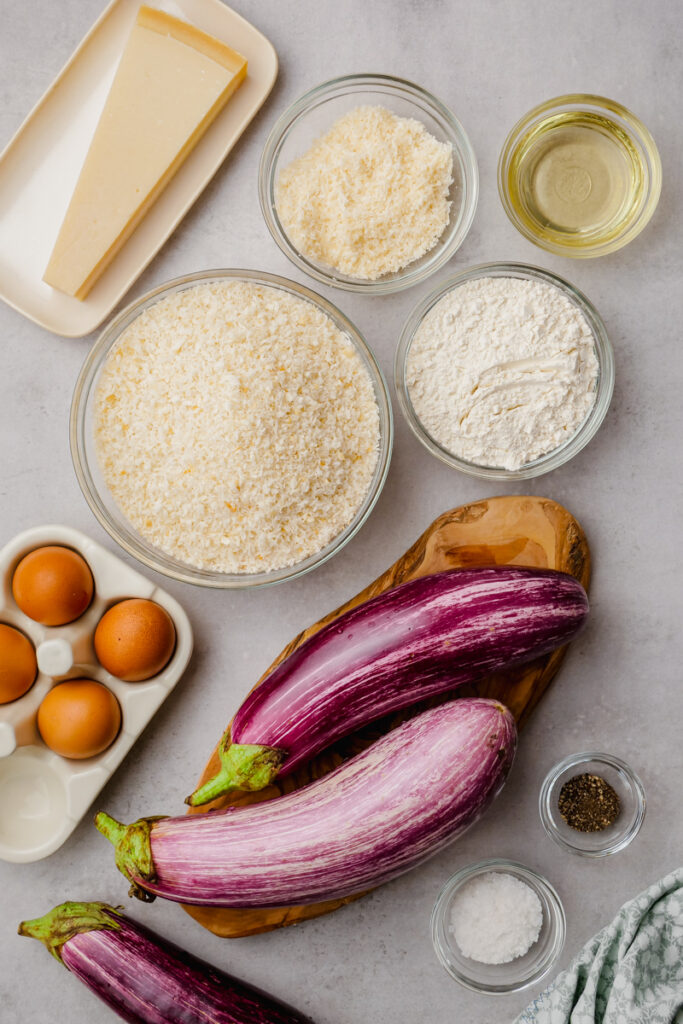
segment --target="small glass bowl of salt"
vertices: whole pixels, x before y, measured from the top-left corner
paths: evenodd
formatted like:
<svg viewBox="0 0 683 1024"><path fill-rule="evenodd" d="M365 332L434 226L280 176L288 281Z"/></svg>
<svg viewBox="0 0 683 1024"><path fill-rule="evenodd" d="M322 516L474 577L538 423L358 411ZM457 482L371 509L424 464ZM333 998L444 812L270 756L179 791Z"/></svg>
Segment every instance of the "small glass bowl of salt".
<svg viewBox="0 0 683 1024"><path fill-rule="evenodd" d="M547 974L560 955L564 944L566 928L565 914L558 894L545 878L519 863L502 859L488 859L462 869L450 878L437 898L431 917L432 940L438 959L451 976L463 986L472 990L492 994L504 994L516 991L536 983Z"/></svg>

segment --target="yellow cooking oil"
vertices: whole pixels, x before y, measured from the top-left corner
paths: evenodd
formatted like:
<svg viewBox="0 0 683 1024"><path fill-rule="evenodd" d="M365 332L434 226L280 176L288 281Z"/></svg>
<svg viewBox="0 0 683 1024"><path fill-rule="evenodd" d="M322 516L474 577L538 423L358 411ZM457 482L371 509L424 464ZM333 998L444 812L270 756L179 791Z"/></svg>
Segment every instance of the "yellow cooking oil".
<svg viewBox="0 0 683 1024"><path fill-rule="evenodd" d="M543 240L579 249L600 245L619 235L632 220L642 205L647 186L646 171L639 153L628 134L615 122L600 114L588 111L566 111L546 117L532 127L516 146L509 165L508 184L510 201L520 219L531 233Z"/></svg>

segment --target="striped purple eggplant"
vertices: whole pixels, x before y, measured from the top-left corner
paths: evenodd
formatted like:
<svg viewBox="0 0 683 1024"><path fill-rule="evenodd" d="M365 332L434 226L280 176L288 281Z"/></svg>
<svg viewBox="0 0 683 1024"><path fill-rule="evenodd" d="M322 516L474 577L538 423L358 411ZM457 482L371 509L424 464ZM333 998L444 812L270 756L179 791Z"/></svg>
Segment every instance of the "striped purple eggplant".
<svg viewBox="0 0 683 1024"><path fill-rule="evenodd" d="M219 744L221 771L186 800L193 805L201 805L232 789L259 790L280 774L289 773L334 742L381 716L518 663L531 660L569 642L583 626L589 609L586 594L579 581L561 572L513 567L493 567L450 571L423 577L391 589L338 617L295 650L247 696Z"/></svg>
<svg viewBox="0 0 683 1024"><path fill-rule="evenodd" d="M132 883L131 894L147 900L156 896L192 904L240 908L297 905L342 898L382 884L417 865L457 837L478 818L503 785L514 755L517 732L512 714L497 701L462 698L416 715L326 776L301 789L268 802L177 818L145 818L125 827L101 812L96 818L97 828L116 845L116 865Z"/></svg>
<svg viewBox="0 0 683 1024"><path fill-rule="evenodd" d="M194 957L128 918L105 903L68 903L59 906L41 918L19 924L19 934L36 938L98 997L129 1024L310 1024L309 1019L271 997Z"/></svg>

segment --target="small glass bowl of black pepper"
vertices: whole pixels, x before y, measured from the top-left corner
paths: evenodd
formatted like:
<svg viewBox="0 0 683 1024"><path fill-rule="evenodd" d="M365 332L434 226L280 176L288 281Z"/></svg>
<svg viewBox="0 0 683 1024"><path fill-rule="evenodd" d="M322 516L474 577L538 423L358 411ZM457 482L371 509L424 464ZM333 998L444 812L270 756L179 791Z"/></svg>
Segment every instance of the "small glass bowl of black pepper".
<svg viewBox="0 0 683 1024"><path fill-rule="evenodd" d="M611 855L623 849L635 838L644 821L646 801L642 781L627 763L612 755L596 752L583 752L565 758L553 767L542 784L539 801L541 821L548 835L561 847L582 856L597 858Z"/></svg>

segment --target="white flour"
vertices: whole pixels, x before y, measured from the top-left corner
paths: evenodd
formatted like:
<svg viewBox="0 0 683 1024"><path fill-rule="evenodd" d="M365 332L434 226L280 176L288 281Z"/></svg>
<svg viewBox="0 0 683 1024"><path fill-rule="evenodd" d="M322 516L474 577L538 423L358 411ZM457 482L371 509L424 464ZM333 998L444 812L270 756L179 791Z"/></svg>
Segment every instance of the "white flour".
<svg viewBox="0 0 683 1024"><path fill-rule="evenodd" d="M592 331L582 312L557 288L544 282L508 277L473 279L447 293L426 316L412 341L407 364L408 389L415 412L431 436L454 455L480 465L515 470L561 445L575 433L594 404L598 367Z"/></svg>

